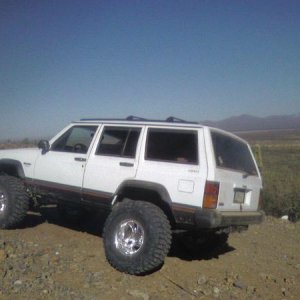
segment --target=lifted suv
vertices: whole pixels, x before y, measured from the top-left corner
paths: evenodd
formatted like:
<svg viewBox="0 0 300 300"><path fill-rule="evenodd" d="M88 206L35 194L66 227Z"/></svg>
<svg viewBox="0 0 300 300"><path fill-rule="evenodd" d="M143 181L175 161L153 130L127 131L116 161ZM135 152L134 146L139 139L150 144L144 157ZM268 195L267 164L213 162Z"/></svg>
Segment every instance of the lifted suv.
<svg viewBox="0 0 300 300"><path fill-rule="evenodd" d="M249 146L246 142L233 134L171 117L164 121L152 121L130 116L125 120L111 119L83 119L68 126L48 142L44 140L39 143L39 149L0 150L0 228L12 228L21 222L29 208L30 194L41 203L56 201L59 205L66 203L86 207L92 205L109 209L110 213L105 223L103 234L106 257L110 264L118 270L132 274L142 274L155 270L161 266L171 246L172 230L181 230L190 234L190 242L206 237L208 241L217 241L226 242L229 231L263 221L264 214L259 209L259 202L262 185L260 174Z"/></svg>

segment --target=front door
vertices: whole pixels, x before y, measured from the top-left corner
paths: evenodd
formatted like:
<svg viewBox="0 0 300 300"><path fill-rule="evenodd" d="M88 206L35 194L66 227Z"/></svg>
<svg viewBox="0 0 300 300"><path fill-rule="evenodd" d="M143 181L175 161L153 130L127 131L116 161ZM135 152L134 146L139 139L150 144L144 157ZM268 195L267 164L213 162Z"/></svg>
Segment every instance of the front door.
<svg viewBox="0 0 300 300"><path fill-rule="evenodd" d="M59 136L58 138L51 142L50 149L47 153L40 155L36 161L34 173L34 185L38 187L40 191L53 194L53 197L60 198L68 198L73 201L80 201L81 197L82 186L85 167L90 147L93 143L98 126L82 125L75 125L70 127Z"/></svg>

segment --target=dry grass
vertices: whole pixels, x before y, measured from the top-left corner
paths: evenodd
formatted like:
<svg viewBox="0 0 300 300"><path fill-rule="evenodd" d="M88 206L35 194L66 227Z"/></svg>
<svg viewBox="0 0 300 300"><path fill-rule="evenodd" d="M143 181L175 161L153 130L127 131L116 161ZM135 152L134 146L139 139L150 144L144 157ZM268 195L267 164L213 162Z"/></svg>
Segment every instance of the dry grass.
<svg viewBox="0 0 300 300"><path fill-rule="evenodd" d="M261 150L262 164L262 171L264 186L264 207L267 213L276 216L280 216L288 213L290 209L295 209L300 218L300 129L298 130L272 131L241 133L239 135L249 141L251 145L259 145Z"/></svg>
<svg viewBox="0 0 300 300"><path fill-rule="evenodd" d="M31 141L26 139L22 141L11 141L1 142L0 145L0 149L12 149L23 148L27 148L36 147L38 142L36 141Z"/></svg>

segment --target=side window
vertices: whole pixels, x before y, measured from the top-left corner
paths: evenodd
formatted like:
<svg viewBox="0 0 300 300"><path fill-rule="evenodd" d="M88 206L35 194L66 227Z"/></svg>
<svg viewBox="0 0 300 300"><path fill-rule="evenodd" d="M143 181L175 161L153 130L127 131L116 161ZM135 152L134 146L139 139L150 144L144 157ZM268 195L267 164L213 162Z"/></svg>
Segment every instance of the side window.
<svg viewBox="0 0 300 300"><path fill-rule="evenodd" d="M89 147L95 133L98 127L96 126L74 126L67 131L53 143L51 147L51 151L66 152L76 153L80 153L84 154L87 153Z"/></svg>
<svg viewBox="0 0 300 300"><path fill-rule="evenodd" d="M198 140L197 131L178 130L158 129L150 128L148 132L147 141L146 152L145 159L150 160L162 161L175 163L196 164L198 163Z"/></svg>
<svg viewBox="0 0 300 300"><path fill-rule="evenodd" d="M137 145L140 134L141 128L113 127L108 126L104 128L96 153L96 155L103 155L124 157L135 158Z"/></svg>

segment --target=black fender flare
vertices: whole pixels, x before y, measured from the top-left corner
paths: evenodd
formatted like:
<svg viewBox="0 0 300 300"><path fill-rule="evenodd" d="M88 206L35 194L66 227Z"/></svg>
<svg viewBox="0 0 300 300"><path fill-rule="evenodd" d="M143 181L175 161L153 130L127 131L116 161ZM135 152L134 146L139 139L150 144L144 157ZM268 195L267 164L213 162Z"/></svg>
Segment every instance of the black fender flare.
<svg viewBox="0 0 300 300"><path fill-rule="evenodd" d="M117 189L114 195L116 196L121 195L123 191L127 188L133 188L143 190L152 191L158 193L158 194L162 200L170 206L172 202L169 194L166 188L162 185L158 183L140 180L133 180L129 179L122 182Z"/></svg>
<svg viewBox="0 0 300 300"><path fill-rule="evenodd" d="M0 171L9 175L14 175L22 179L26 178L25 177L25 175L23 167L21 162L17 160L11 159L0 159ZM12 170L16 172L11 172Z"/></svg>
<svg viewBox="0 0 300 300"><path fill-rule="evenodd" d="M172 208L172 201L170 196L166 188L162 185L158 183L140 180L129 179L122 182L119 186L114 194L112 205L119 203L122 199L129 198L133 200L141 200L149 202L156 205L161 208L166 215L169 219L172 226L174 224L175 220ZM153 193L159 196L159 198L157 197L152 198L153 194ZM134 197L130 196L134 195Z"/></svg>

